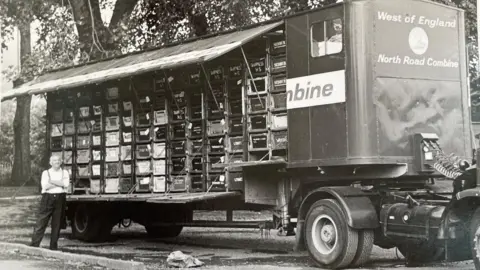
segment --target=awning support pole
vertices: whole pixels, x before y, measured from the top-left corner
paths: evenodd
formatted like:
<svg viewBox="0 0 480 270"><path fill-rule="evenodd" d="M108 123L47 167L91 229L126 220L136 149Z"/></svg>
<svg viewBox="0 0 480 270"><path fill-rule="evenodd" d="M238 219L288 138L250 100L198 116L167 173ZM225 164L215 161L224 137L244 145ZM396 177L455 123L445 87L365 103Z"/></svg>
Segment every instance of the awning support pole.
<svg viewBox="0 0 480 270"><path fill-rule="evenodd" d="M134 92L136 99L138 102L140 106L141 111L144 112L145 112L144 108L139 98L139 96L135 86L131 77L130 76L129 82L130 80L130 89Z"/></svg>
<svg viewBox="0 0 480 270"><path fill-rule="evenodd" d="M257 97L262 106L262 108L266 107L264 106L262 101L258 92L258 90L254 81L254 79L251 70L249 66L248 59L247 61L246 55L244 51L243 46L240 46L241 50L245 63L247 67L247 69L249 73L249 75L253 83ZM249 87L248 85L247 87Z"/></svg>
<svg viewBox="0 0 480 270"><path fill-rule="evenodd" d="M176 99L175 99L172 87L171 88L170 80L169 80L165 71L166 70L162 70L163 73L167 83L168 88L172 96L172 98L177 108L177 110L181 111L180 110L180 109Z"/></svg>
<svg viewBox="0 0 480 270"><path fill-rule="evenodd" d="M220 108L217 100L213 91L213 88L212 87L209 79L205 69L203 63L200 63L201 66L207 82L210 90L211 92L217 107L217 109L221 110L221 108Z"/></svg>

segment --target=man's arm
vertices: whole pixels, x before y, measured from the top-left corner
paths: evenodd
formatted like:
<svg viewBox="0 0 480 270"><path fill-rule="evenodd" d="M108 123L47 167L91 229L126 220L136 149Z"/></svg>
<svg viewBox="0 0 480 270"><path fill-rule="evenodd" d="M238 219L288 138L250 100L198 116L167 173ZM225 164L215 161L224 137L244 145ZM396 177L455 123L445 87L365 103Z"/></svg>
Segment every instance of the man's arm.
<svg viewBox="0 0 480 270"><path fill-rule="evenodd" d="M52 184L49 180L48 174L47 171L44 171L42 174L41 181L42 189L46 191L50 190L51 189L57 187L57 186Z"/></svg>
<svg viewBox="0 0 480 270"><path fill-rule="evenodd" d="M54 179L50 179L49 183L57 187L62 187L62 188L66 187L65 184L65 183L64 179L57 179L59 180ZM65 175L62 177L65 178Z"/></svg>

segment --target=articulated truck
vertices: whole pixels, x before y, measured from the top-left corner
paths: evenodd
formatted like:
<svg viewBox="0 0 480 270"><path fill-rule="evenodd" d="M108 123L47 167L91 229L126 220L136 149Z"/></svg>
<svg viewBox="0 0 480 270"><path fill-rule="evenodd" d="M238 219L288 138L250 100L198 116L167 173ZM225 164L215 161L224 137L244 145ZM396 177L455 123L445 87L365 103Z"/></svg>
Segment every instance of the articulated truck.
<svg viewBox="0 0 480 270"><path fill-rule="evenodd" d="M480 270L480 176L476 169L475 139L471 128L464 16L462 10L422 0L347 0L340 3L229 31L201 37L161 47L52 71L3 95L2 101L24 95L43 95L47 100L48 153L62 157L64 168L71 172L71 188L67 197L67 216L74 237L86 241L100 241L110 234L113 226L127 219L143 225L151 238L176 237L186 226L236 226L230 217L233 210L273 210L275 228L296 239L295 249L307 251L319 267L335 269L360 266L368 261L373 245L388 249L397 247L409 264L443 261L473 260ZM195 210L226 210L228 222L220 224L205 223L192 219ZM438 189L438 183L447 183L452 189L447 192Z"/></svg>

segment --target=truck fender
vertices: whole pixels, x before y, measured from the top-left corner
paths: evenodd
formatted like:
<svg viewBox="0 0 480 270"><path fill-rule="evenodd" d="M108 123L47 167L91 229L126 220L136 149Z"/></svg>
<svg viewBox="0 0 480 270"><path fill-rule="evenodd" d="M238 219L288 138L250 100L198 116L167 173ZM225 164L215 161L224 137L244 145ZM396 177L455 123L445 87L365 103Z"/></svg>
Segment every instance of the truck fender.
<svg viewBox="0 0 480 270"><path fill-rule="evenodd" d="M457 192L450 202L446 207L442 215L442 220L441 225L437 234L437 239L457 238L454 236L448 236L448 233L447 233L450 223L454 223L460 220L463 222L467 222L468 220L478 207L480 207L480 187L476 187L467 189Z"/></svg>
<svg viewBox="0 0 480 270"><path fill-rule="evenodd" d="M468 189L458 192L456 195L457 202L467 198L478 198L476 199L480 200L480 187L477 187L475 188Z"/></svg>
<svg viewBox="0 0 480 270"><path fill-rule="evenodd" d="M304 246L304 225L306 216L312 204L319 200L328 198L337 200L342 207L345 214L346 219L349 226L355 229L373 229L379 227L379 222L376 210L368 196L368 194L357 188L349 186L341 186L339 187L322 187L314 190L308 193L302 202L298 211L296 241L295 250L303 250Z"/></svg>

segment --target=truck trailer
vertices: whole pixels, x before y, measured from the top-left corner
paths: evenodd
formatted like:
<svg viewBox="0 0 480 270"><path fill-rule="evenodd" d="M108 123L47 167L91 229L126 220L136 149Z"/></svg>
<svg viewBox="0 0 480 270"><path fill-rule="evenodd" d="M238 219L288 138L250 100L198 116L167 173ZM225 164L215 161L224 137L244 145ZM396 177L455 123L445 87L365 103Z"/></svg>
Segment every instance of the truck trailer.
<svg viewBox="0 0 480 270"><path fill-rule="evenodd" d="M275 227L296 238L295 249L307 251L319 267L335 269L360 266L368 261L373 244L384 248L398 248L409 264L443 261L474 260L476 269L480 269L480 177L477 173L475 143L470 119L468 70L465 37L464 11L424 0L346 0L340 3L241 28L142 51L52 71L3 95L2 101L24 95L44 95L47 101L47 145L49 153L61 156L72 177L66 212L74 237L86 241L102 241L110 234L112 227L128 219L144 226L150 237L175 237L187 226L203 226L192 218L194 210L273 210ZM438 183L451 183L453 192L438 190ZM233 221L222 225L236 226Z"/></svg>

